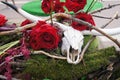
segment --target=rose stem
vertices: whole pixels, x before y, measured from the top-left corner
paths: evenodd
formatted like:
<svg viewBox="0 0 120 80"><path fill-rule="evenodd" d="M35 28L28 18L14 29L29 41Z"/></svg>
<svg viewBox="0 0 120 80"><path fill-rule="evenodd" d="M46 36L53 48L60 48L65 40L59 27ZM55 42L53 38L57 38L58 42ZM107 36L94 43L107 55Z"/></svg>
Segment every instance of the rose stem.
<svg viewBox="0 0 120 80"><path fill-rule="evenodd" d="M50 8L51 7L50 15L51 25L53 25L52 15L53 9L53 1L50 2L51 4Z"/></svg>

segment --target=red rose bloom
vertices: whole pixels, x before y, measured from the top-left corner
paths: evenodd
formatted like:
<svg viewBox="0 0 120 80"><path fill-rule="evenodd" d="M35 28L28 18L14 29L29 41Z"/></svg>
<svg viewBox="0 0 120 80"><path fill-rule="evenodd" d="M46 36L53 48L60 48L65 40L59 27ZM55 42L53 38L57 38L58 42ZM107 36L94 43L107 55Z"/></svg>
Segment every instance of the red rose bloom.
<svg viewBox="0 0 120 80"><path fill-rule="evenodd" d="M65 4L64 2L60 2L60 0L56 0L54 10L54 12L58 13L56 12L64 12L65 11L63 7Z"/></svg>
<svg viewBox="0 0 120 80"><path fill-rule="evenodd" d="M4 15L0 14L0 26L3 26L6 22L8 20L6 20Z"/></svg>
<svg viewBox="0 0 120 80"><path fill-rule="evenodd" d="M59 1L61 0L42 0L42 6L41 7L44 12L48 14L49 13L52 11L57 12L64 12L63 5L64 7L64 3L62 2Z"/></svg>
<svg viewBox="0 0 120 80"><path fill-rule="evenodd" d="M83 20L92 24L93 25L95 25L94 21L91 15L86 13L78 13L75 17L79 19ZM76 29L81 31L84 30L90 30L90 28L84 25L78 23L74 21L72 23L72 27Z"/></svg>
<svg viewBox="0 0 120 80"><path fill-rule="evenodd" d="M21 23L21 27L22 26L32 23L33 22L27 19L25 20Z"/></svg>
<svg viewBox="0 0 120 80"><path fill-rule="evenodd" d="M30 34L30 46L34 49L36 50L41 49L53 49L57 47L60 40L60 38L58 34L56 29L52 26L51 25L44 22L39 21L39 22L32 30Z"/></svg>
<svg viewBox="0 0 120 80"><path fill-rule="evenodd" d="M82 9L83 9L86 4L86 0L66 0L65 6L66 6L69 11L77 12L78 11Z"/></svg>
<svg viewBox="0 0 120 80"><path fill-rule="evenodd" d="M51 10L53 10L53 5L54 7L53 2L53 0L42 0L42 6L41 7L44 12L48 14L49 12L50 14Z"/></svg>

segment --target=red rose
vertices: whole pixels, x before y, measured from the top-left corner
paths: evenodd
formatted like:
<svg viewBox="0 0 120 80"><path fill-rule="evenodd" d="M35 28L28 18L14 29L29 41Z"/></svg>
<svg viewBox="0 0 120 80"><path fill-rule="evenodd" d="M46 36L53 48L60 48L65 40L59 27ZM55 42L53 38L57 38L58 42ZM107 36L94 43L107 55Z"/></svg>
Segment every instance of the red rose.
<svg viewBox="0 0 120 80"><path fill-rule="evenodd" d="M86 0L66 0L65 6L66 6L69 11L77 12L78 11L82 9L83 9L86 4Z"/></svg>
<svg viewBox="0 0 120 80"><path fill-rule="evenodd" d="M59 1L61 0L42 0L42 6L41 7L44 12L48 14L49 13L51 13L51 11L58 12L64 12L63 5L64 7L64 3L62 2Z"/></svg>
<svg viewBox="0 0 120 80"><path fill-rule="evenodd" d="M95 25L94 21L91 15L86 13L78 13L75 17L79 19L83 20L92 24L93 25ZM72 27L76 29L81 31L84 30L90 30L90 28L86 26L73 21L72 23Z"/></svg>
<svg viewBox="0 0 120 80"><path fill-rule="evenodd" d="M41 49L53 49L57 47L60 40L60 38L58 34L56 29L52 26L51 25L44 22L39 21L39 22L32 30L30 34L30 46L34 49L36 50Z"/></svg>
<svg viewBox="0 0 120 80"><path fill-rule="evenodd" d="M4 15L0 14L0 26L3 26L6 22L7 21Z"/></svg>
<svg viewBox="0 0 120 80"><path fill-rule="evenodd" d="M57 13L58 12L64 12L65 11L63 7L65 4L64 2L60 2L60 0L56 0L54 10L53 11Z"/></svg>
<svg viewBox="0 0 120 80"><path fill-rule="evenodd" d="M42 0L42 7L41 5L42 10L46 13L50 13L51 11L52 9L53 11L53 0Z"/></svg>
<svg viewBox="0 0 120 80"><path fill-rule="evenodd" d="M21 23L21 27L22 26L32 23L33 22L27 19L25 20Z"/></svg>

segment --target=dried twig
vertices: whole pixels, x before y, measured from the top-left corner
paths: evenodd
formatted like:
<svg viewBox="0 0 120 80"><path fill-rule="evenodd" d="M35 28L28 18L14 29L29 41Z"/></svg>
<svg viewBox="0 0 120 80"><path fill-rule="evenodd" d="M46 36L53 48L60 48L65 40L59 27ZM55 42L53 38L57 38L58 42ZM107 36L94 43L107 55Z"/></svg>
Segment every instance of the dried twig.
<svg viewBox="0 0 120 80"><path fill-rule="evenodd" d="M0 37L2 35L6 35L16 33L23 31L23 30L31 28L35 26L36 24L36 22L33 23L29 24L28 24L24 26L21 27L17 27L16 29L10 31L6 31L0 32Z"/></svg>
<svg viewBox="0 0 120 80"><path fill-rule="evenodd" d="M114 19L118 17L118 10L113 16L110 21L109 21L104 25L100 28L104 28L111 23Z"/></svg>
<svg viewBox="0 0 120 80"><path fill-rule="evenodd" d="M96 15L93 14L92 16L95 17L106 19L111 19L113 17L108 17ZM119 19L120 18L119 14L115 19Z"/></svg>
<svg viewBox="0 0 120 80"><path fill-rule="evenodd" d="M43 54L52 58L61 59L66 60L64 59L68 59L65 57L52 55L49 53L42 51L34 51L33 54Z"/></svg>
<svg viewBox="0 0 120 80"><path fill-rule="evenodd" d="M98 28L89 23L84 21L80 19L74 18L70 15L63 13L57 13L53 16L58 17L59 16L67 18L77 22L83 25L88 26L88 27L93 29L97 31L111 40L120 48L120 43L115 39L104 32L102 31Z"/></svg>
<svg viewBox="0 0 120 80"><path fill-rule="evenodd" d="M120 6L120 4L115 4L111 5L108 5L108 6L95 11L89 13L92 14L99 12L110 9L117 6Z"/></svg>
<svg viewBox="0 0 120 80"><path fill-rule="evenodd" d="M108 17L104 16L96 15L93 14L92 16L94 17L106 19L111 19L113 17Z"/></svg>

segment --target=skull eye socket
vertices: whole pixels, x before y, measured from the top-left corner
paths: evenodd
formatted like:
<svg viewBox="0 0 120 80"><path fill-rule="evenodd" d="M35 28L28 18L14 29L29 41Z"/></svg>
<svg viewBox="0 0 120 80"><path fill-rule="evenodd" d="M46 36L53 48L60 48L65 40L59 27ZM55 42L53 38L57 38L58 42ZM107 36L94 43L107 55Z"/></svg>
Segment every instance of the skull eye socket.
<svg viewBox="0 0 120 80"><path fill-rule="evenodd" d="M73 53L73 49L71 45L70 47L70 51L69 49L70 53Z"/></svg>

